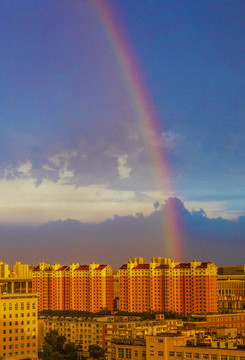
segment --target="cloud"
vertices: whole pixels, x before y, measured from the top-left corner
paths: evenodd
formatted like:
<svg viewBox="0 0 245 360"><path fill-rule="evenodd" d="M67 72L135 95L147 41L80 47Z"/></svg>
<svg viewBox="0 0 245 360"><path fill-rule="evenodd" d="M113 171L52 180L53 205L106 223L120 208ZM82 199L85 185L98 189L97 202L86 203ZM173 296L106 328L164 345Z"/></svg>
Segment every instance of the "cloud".
<svg viewBox="0 0 245 360"><path fill-rule="evenodd" d="M118 165L118 171L120 179L124 179L129 177L131 170L131 169L127 164L128 155L126 154L118 157L117 161Z"/></svg>
<svg viewBox="0 0 245 360"><path fill-rule="evenodd" d="M87 263L94 261L101 263L109 263L116 269L130 258L142 256L149 260L153 256L169 257L167 245L162 230L164 214L169 207L178 211L178 215L181 226L180 232L182 245L185 249L185 255L176 260L189 261L193 259L205 261L213 261L218 265L232 265L245 263L243 256L245 249L245 216L241 217L235 221L221 218L209 219L202 209L198 211L189 211L179 199L171 198L162 205L160 209L156 210L145 216L141 213L134 215L116 216L95 224L69 219L63 221L59 220L36 226L0 225L1 235L1 260L11 264L17 260L33 264L43 261L50 263L58 263L68 264L72 262Z"/></svg>
<svg viewBox="0 0 245 360"><path fill-rule="evenodd" d="M20 173L26 176L29 176L31 172L32 168L32 165L30 161L27 161L27 162L20 164L20 165L17 170Z"/></svg>
<svg viewBox="0 0 245 360"><path fill-rule="evenodd" d="M149 214L152 209L152 202L160 197L160 193L146 195L139 197L134 191L124 190L114 190L103 184L94 184L86 186L79 186L69 183L70 178L74 175L64 167L63 171L57 182L50 180L44 180L37 186L34 178L0 179L0 195L1 199L0 210L0 223L38 224L59 219L64 220L71 217L78 220L86 222L99 222L113 216L116 212L121 215L132 214L140 211L145 214Z"/></svg>

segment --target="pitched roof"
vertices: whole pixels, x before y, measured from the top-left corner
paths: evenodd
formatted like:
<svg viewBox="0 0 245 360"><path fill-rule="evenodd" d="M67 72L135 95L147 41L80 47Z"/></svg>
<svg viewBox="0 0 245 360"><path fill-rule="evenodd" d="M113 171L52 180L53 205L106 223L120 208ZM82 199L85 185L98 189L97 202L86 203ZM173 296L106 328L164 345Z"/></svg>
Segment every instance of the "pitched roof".
<svg viewBox="0 0 245 360"><path fill-rule="evenodd" d="M148 264L139 264L132 269L133 270L140 270L149 269L150 265Z"/></svg>
<svg viewBox="0 0 245 360"><path fill-rule="evenodd" d="M156 267L154 268L157 269L169 269L169 265L167 264L162 264Z"/></svg>
<svg viewBox="0 0 245 360"><path fill-rule="evenodd" d="M177 265L173 268L176 269L190 269L191 268L191 264L189 263L181 263Z"/></svg>
<svg viewBox="0 0 245 360"><path fill-rule="evenodd" d="M128 269L127 268L127 264L123 264L119 269L120 270Z"/></svg>
<svg viewBox="0 0 245 360"><path fill-rule="evenodd" d="M89 270L89 265L78 265L80 266L73 271L84 271Z"/></svg>
<svg viewBox="0 0 245 360"><path fill-rule="evenodd" d="M98 267L93 270L97 271L100 271L107 267L107 265L99 265Z"/></svg>

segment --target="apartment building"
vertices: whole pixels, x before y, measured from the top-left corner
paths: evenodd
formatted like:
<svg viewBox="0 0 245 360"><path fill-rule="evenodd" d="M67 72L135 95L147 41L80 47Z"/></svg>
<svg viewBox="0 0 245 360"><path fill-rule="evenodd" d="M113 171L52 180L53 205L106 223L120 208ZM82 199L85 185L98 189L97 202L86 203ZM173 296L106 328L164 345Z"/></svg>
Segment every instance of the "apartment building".
<svg viewBox="0 0 245 360"><path fill-rule="evenodd" d="M217 267L211 262L201 262L193 261L190 263L180 263L164 258L156 257L151 259L151 263L146 263L144 258L136 258L121 266L118 271L119 281L119 309L124 311L135 312L135 311L142 312L151 310L156 311L169 311L187 314L192 313L196 313L217 312Z"/></svg>
<svg viewBox="0 0 245 360"><path fill-rule="evenodd" d="M31 294L0 294L0 301L0 358L9 358L18 360L27 359L35 360L38 358L37 353L38 320L37 317L37 295Z"/></svg>
<svg viewBox="0 0 245 360"><path fill-rule="evenodd" d="M64 266L60 264L50 265L43 263L41 263L32 270L32 290L39 295L38 300L38 310L72 310L93 312L97 312L103 309L113 310L113 270L110 265L102 265L95 263L87 265L72 264L68 266Z"/></svg>
<svg viewBox="0 0 245 360"><path fill-rule="evenodd" d="M112 315L102 315L98 316L97 314L72 311L44 311L39 314L39 348L42 348L44 336L51 330L57 330L60 335L64 335L68 341L72 342L82 347L83 351L88 351L90 345L98 345L106 351L106 355L109 360L111 353L112 341L114 337L126 339L144 339L145 334L155 334L173 329L180 329L183 325L182 319L166 319L159 317L159 319L147 320L141 320L139 316L125 315L120 314Z"/></svg>
<svg viewBox="0 0 245 360"><path fill-rule="evenodd" d="M198 342L194 333L183 332L183 333L170 332L156 335L146 335L144 339L112 339L112 345L111 360L131 359L132 360L174 360L187 359L216 360L245 360L245 348L243 345L239 346L235 337L230 339L224 338L210 339L207 341Z"/></svg>
<svg viewBox="0 0 245 360"><path fill-rule="evenodd" d="M214 340L207 344L203 343L199 345L197 344L186 334L169 333L165 333L154 336L146 336L146 359L162 360L165 359L177 360L182 359L194 359L217 360L245 360L245 347L240 347L239 349L236 339L222 339L222 338Z"/></svg>
<svg viewBox="0 0 245 360"><path fill-rule="evenodd" d="M223 327L221 328L232 328L237 329L238 333L242 334L243 336L245 333L245 312L238 312L236 313L222 313L203 315L199 317L198 316L194 316L193 315L192 320L196 320L195 324L195 328L204 328L208 329L217 328ZM194 325L193 321L191 321L190 324Z"/></svg>
<svg viewBox="0 0 245 360"><path fill-rule="evenodd" d="M13 266L13 271L11 275L12 276L18 278L29 278L30 276L30 269L28 264L21 264L18 260Z"/></svg>
<svg viewBox="0 0 245 360"><path fill-rule="evenodd" d="M9 277L10 273L9 265L3 262L0 262L0 276L1 278L5 278Z"/></svg>

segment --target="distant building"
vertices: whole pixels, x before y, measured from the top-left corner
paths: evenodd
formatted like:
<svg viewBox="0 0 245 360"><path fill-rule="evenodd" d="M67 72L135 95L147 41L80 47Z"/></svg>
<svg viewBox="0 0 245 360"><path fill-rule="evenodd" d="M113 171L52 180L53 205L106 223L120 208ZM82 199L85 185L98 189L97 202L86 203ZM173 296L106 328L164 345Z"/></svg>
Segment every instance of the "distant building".
<svg viewBox="0 0 245 360"><path fill-rule="evenodd" d="M236 296L232 295L233 296L219 296L218 301L218 310L223 312L226 311L232 312L233 311L240 311L245 309L245 297L240 296Z"/></svg>
<svg viewBox="0 0 245 360"><path fill-rule="evenodd" d="M218 268L218 275L245 275L245 266L223 266Z"/></svg>
<svg viewBox="0 0 245 360"><path fill-rule="evenodd" d="M180 263L164 258L156 257L151 259L151 263L146 263L144 258L136 258L121 266L118 271L119 279L119 309L125 311L134 312L161 311L168 311L186 314L195 313L217 312L217 267L211 262L201 262L193 261L190 263Z"/></svg>
<svg viewBox="0 0 245 360"><path fill-rule="evenodd" d="M227 296L240 296L245 297L245 266L226 266L218 268L218 293L220 297Z"/></svg>
<svg viewBox="0 0 245 360"><path fill-rule="evenodd" d="M202 329L208 329L227 328L231 328L236 329L239 334L245 335L245 312L236 312L232 313L222 313L202 315L193 315L190 317L190 321L185 323L186 325L188 324L191 328Z"/></svg>
<svg viewBox="0 0 245 360"><path fill-rule="evenodd" d="M8 278L10 274L10 272L9 265L2 262L0 262L0 278Z"/></svg>
<svg viewBox="0 0 245 360"><path fill-rule="evenodd" d="M13 272L12 276L14 277L25 278L29 278L30 276L29 265L27 264L21 264L21 263L17 261L13 266Z"/></svg>

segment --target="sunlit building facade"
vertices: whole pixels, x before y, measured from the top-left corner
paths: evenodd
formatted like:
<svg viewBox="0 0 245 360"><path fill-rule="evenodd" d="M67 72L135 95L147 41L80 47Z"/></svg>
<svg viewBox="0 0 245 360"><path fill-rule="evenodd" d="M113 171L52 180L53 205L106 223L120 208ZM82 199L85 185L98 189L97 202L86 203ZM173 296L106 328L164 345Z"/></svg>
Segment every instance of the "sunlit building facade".
<svg viewBox="0 0 245 360"><path fill-rule="evenodd" d="M38 358L37 353L37 337L38 333L37 312L37 295L31 294L0 294L0 301L0 358L26 359L36 360Z"/></svg>
<svg viewBox="0 0 245 360"><path fill-rule="evenodd" d="M147 264L143 258L130 259L127 264L122 265L118 271L119 279L119 309L124 311L135 312L142 312L151 310L156 311L169 311L186 314L193 313L198 313L217 312L217 267L211 262L201 262L193 261L190 263L178 263L165 258L156 257L151 259L151 262Z"/></svg>
<svg viewBox="0 0 245 360"><path fill-rule="evenodd" d="M39 311L44 310L73 310L95 312L105 309L113 310L113 270L110 265L101 265L94 263L87 265L72 264L68 266L57 264L51 266L43 263L41 263L32 271L32 280L33 292L39 294L38 303L38 307Z"/></svg>

